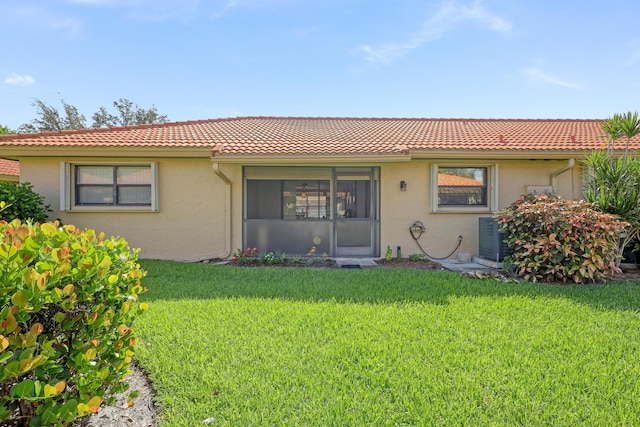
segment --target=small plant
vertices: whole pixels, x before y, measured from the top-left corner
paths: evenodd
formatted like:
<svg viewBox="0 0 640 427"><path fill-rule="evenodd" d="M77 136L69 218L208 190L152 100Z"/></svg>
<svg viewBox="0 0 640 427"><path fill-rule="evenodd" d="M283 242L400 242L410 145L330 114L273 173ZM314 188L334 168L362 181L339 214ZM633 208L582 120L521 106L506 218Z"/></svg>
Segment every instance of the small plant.
<svg viewBox="0 0 640 427"><path fill-rule="evenodd" d="M573 201L546 195L528 195L522 197L506 209L498 213L498 218L502 231L507 236L506 243L513 251L513 264L518 275L528 281L537 282L571 281L576 283L593 282L609 274L620 271L616 264L618 257L618 244L620 233L628 224L614 215L598 212L589 202Z"/></svg>
<svg viewBox="0 0 640 427"><path fill-rule="evenodd" d="M393 257L393 253L391 248L390 245L388 245L386 250L385 259L387 261L391 261L391 260Z"/></svg>
<svg viewBox="0 0 640 427"><path fill-rule="evenodd" d="M329 257L327 253L325 252L324 251L321 257L321 259L325 264L329 259Z"/></svg>
<svg viewBox="0 0 640 427"><path fill-rule="evenodd" d="M427 257L423 254L410 254L409 256L409 260L412 261L419 261L427 259L425 258Z"/></svg>
<svg viewBox="0 0 640 427"><path fill-rule="evenodd" d="M233 262L239 265L248 265L256 263L256 258L258 254L258 250L254 247L255 248L248 248L244 250L242 249L238 249L232 254Z"/></svg>
<svg viewBox="0 0 640 427"><path fill-rule="evenodd" d="M317 250L316 246L312 246L310 249L310 250L307 255L307 265L310 266L314 265L315 261L316 250Z"/></svg>
<svg viewBox="0 0 640 427"><path fill-rule="evenodd" d="M502 268L506 275L509 277L514 279L517 278L517 269L514 261L513 256L509 255L504 258L502 262Z"/></svg>
<svg viewBox="0 0 640 427"><path fill-rule="evenodd" d="M279 262L279 258L272 252L268 252L262 256L261 257L260 261L265 264L271 265L275 265Z"/></svg>

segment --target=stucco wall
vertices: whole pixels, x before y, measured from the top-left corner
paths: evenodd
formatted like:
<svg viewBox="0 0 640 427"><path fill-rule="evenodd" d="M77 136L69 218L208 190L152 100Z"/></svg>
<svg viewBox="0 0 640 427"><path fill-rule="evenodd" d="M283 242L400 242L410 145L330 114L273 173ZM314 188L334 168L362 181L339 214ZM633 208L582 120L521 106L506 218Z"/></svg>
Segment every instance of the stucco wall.
<svg viewBox="0 0 640 427"><path fill-rule="evenodd" d="M50 159L22 158L21 163L21 182L32 182L36 191L44 196L53 209L49 218L59 218L65 223L124 237L132 247L141 247L141 258L182 260L193 261L230 256L235 250L242 247L242 211L243 207L242 166L238 164L222 164L219 169L230 181L230 208L226 205L227 185L215 174L210 159L146 159L158 162L159 212L65 212L60 210L60 161L75 162L83 159ZM491 216L493 212L451 213L435 213L431 211L431 165L442 161L416 160L409 162L381 164L381 243L380 252L383 257L389 244L395 257L397 246L401 246L404 256L421 252L409 232L409 226L416 220L422 221L427 229L418 242L431 256L440 257L447 255L455 248L460 234L464 241L454 256L461 251L478 255L478 216ZM524 193L527 185L546 186L551 184L551 174L567 165L566 161L525 160L521 161L475 162L455 162L459 165L483 163L497 165L497 210L506 207ZM577 162L574 168L558 176L555 189L557 194L570 198L580 198L581 186L581 171ZM400 180L407 181L407 191L400 191ZM113 164L123 163L121 159L113 159ZM230 212L229 227L225 216Z"/></svg>
<svg viewBox="0 0 640 427"><path fill-rule="evenodd" d="M431 211L431 163L443 164L441 161L415 160L409 163L383 164L381 171L381 255L385 254L387 245L391 247L395 257L397 246L401 246L403 256L422 253L408 229L414 221L420 221L426 226L426 231L418 241L428 254L434 257L448 256L457 244L459 235L463 237L462 244L453 257L460 252L467 252L477 257L479 248L478 235L478 218L482 216L492 216L493 212L447 213L436 213ZM489 162L481 161L455 162L459 165L485 163L497 165L497 210L507 207L521 195L525 193L526 186L550 186L552 173L561 169L567 165L567 161L524 160ZM555 189L556 194L568 198L580 199L581 187L581 171L577 161L575 167L557 177ZM401 180L407 181L407 191L400 191L399 184Z"/></svg>
<svg viewBox="0 0 640 427"><path fill-rule="evenodd" d="M79 159L62 159L56 160L22 158L21 163L21 182L32 182L36 191L44 196L53 210L48 217L52 219L59 218L66 224L103 231L108 235L123 236L133 248L141 248L140 258L184 260L194 261L225 256L225 185L214 173L209 159L156 160L158 165L159 212L64 212L60 210L60 164L62 160L72 162ZM123 159L113 159L113 164L121 164ZM102 163L111 159L101 159Z"/></svg>

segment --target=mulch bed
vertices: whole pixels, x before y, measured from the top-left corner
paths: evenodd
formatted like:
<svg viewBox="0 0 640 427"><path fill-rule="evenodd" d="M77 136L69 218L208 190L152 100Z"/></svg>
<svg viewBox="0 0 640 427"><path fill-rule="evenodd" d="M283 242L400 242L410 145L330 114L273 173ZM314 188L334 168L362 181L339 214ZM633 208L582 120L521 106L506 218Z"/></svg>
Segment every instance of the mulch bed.
<svg viewBox="0 0 640 427"><path fill-rule="evenodd" d="M411 268L417 269L428 270L443 270L442 264L432 261L423 259L419 260L412 260L407 258L399 259L394 258L389 260L383 259L379 259L375 261L381 267Z"/></svg>

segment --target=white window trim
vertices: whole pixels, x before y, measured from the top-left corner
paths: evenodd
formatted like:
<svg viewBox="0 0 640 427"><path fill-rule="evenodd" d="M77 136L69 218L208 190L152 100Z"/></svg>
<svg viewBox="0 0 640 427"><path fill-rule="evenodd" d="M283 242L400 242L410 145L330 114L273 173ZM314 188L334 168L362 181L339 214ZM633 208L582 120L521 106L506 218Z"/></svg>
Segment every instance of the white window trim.
<svg viewBox="0 0 640 427"><path fill-rule="evenodd" d="M430 209L431 213L491 213L497 211L498 201L498 164L493 164L470 162L462 161L464 162L444 162L431 164L431 190L430 199L431 197ZM440 167L455 167L478 168L487 168L488 179L487 188L488 192L487 199L488 206L470 206L442 207L438 205L438 172Z"/></svg>
<svg viewBox="0 0 640 427"><path fill-rule="evenodd" d="M60 202L61 210L68 212L159 212L158 184L158 162L61 162L60 177ZM130 166L150 166L152 175L151 182L151 206L76 206L74 201L75 187L73 167L84 165Z"/></svg>

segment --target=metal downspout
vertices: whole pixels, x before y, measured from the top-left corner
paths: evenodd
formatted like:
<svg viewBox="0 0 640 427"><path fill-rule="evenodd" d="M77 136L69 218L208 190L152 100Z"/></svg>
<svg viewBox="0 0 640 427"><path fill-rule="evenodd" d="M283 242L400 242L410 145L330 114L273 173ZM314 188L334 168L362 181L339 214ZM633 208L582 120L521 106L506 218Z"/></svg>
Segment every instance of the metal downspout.
<svg viewBox="0 0 640 427"><path fill-rule="evenodd" d="M555 192L557 185L557 179L559 175L565 172L574 168L575 164L575 158L574 160L573 158L568 160L566 165L560 169L551 173L551 177L550 182L552 188ZM573 193L573 177L572 180L572 197L574 196Z"/></svg>
<svg viewBox="0 0 640 427"><path fill-rule="evenodd" d="M214 172L225 184L225 251L221 258L224 259L228 258L232 254L231 247L231 182L229 178L224 174L220 168L220 164L213 162L212 164Z"/></svg>

